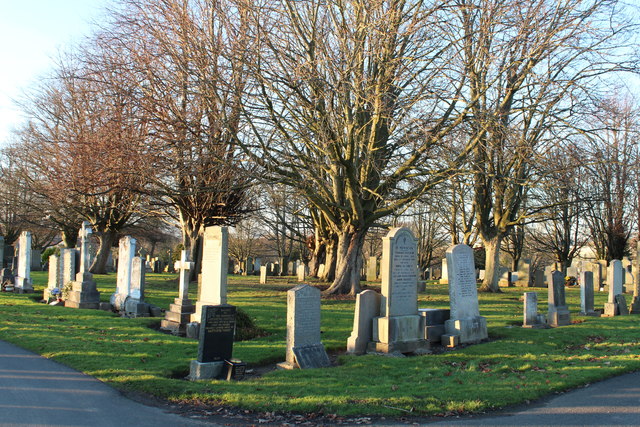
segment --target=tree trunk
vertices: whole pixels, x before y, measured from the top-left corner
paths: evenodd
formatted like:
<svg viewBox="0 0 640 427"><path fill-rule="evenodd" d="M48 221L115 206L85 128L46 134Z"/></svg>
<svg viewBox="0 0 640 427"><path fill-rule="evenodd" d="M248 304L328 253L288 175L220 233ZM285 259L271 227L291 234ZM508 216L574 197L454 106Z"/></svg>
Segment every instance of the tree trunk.
<svg viewBox="0 0 640 427"><path fill-rule="evenodd" d="M101 233L96 233L99 240L99 247L97 253L89 270L92 274L107 274L106 265L114 242L117 236L117 232L112 230L108 230Z"/></svg>
<svg viewBox="0 0 640 427"><path fill-rule="evenodd" d="M61 230L61 238L66 248L73 248L76 246L78 237L79 228L72 227Z"/></svg>
<svg viewBox="0 0 640 427"><path fill-rule="evenodd" d="M323 274L318 276L319 279L323 281L332 282L335 277L336 268L337 252L337 242L332 237L326 241L325 246L325 257L324 264L325 266Z"/></svg>
<svg viewBox="0 0 640 427"><path fill-rule="evenodd" d="M486 292L501 292L499 285L500 248L503 237L503 235L498 232L495 236L489 239L483 239L486 254L485 259L485 277L482 285L479 291Z"/></svg>
<svg viewBox="0 0 640 427"><path fill-rule="evenodd" d="M311 254L311 257L309 261L309 276L317 277L319 265L322 263L325 257L325 253L326 245L324 241L317 239L315 245L314 249Z"/></svg>
<svg viewBox="0 0 640 427"><path fill-rule="evenodd" d="M346 294L355 295L361 290L360 285L360 279L361 273L359 260L362 256L362 251L366 230L356 230L350 229L339 234L336 249L336 261L335 278L331 287L327 289L326 294Z"/></svg>

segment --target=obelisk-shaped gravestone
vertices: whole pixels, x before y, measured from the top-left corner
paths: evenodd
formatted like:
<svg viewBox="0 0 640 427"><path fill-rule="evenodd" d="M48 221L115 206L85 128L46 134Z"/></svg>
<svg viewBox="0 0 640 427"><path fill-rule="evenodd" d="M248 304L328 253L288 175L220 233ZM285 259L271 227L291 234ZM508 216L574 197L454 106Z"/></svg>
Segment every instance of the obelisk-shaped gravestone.
<svg viewBox="0 0 640 427"><path fill-rule="evenodd" d="M594 296L593 275L592 271L583 270L579 274L580 289L581 301L581 315L594 315Z"/></svg>
<svg viewBox="0 0 640 427"><path fill-rule="evenodd" d="M15 292L22 293L30 293L34 291L30 277L31 265L31 233L27 231L23 231L19 237L18 264L17 275L15 281Z"/></svg>
<svg viewBox="0 0 640 427"><path fill-rule="evenodd" d="M199 295L199 299L196 303L195 313L191 317L191 322L199 322L201 317L201 307L204 305L219 305L226 304L227 300L227 280L228 258L228 232L227 227L215 226L205 227L203 242L201 284Z"/></svg>
<svg viewBox="0 0 640 427"><path fill-rule="evenodd" d="M189 323L191 315L195 310L194 306L188 295L190 273L195 264L189 260L187 250L182 250L180 260L175 262L174 270L179 271L179 297L174 299L174 303L170 305L170 309L165 314L165 319L161 323L161 328L168 330L177 335L184 335L186 332L186 325Z"/></svg>
<svg viewBox="0 0 640 427"><path fill-rule="evenodd" d="M610 263L607 273L607 279L609 290L608 300L605 304L604 311L604 316L615 316L620 314L620 308L615 298L623 293L623 281L624 273L621 261L613 259Z"/></svg>
<svg viewBox="0 0 640 427"><path fill-rule="evenodd" d="M553 327L567 325L571 325L570 313L565 301L565 275L560 271L552 271L550 279L550 283L548 289L548 314L547 316L548 324Z"/></svg>
<svg viewBox="0 0 640 427"><path fill-rule="evenodd" d="M633 272L634 281L633 292L633 297L631 303L630 310L629 310L631 314L640 314L640 240L638 240L636 248L636 255L633 266L634 271Z"/></svg>
<svg viewBox="0 0 640 427"><path fill-rule="evenodd" d="M386 353L398 351L404 353L410 353L420 349L428 349L429 345L424 338L417 306L417 242L412 232L407 228L394 228L383 239L383 252L381 264L381 273L382 279L381 294L380 317L374 318L373 325L372 341L367 350Z"/></svg>
<svg viewBox="0 0 640 427"><path fill-rule="evenodd" d="M113 307L116 311L121 311L125 310L125 304L130 292L132 264L136 249L136 240L130 236L126 236L120 239L119 244L118 261L117 276L116 291L111 296L110 300Z"/></svg>
<svg viewBox="0 0 640 427"><path fill-rule="evenodd" d="M317 288L307 285L299 285L287 291L287 338L286 361L278 364L278 366L285 369L330 367L330 361L321 341L321 315L320 292Z"/></svg>
<svg viewBox="0 0 640 427"><path fill-rule="evenodd" d="M90 222L84 221L79 232L80 248L80 267L79 271L76 275L76 280L72 282L72 289L69 293L65 303L65 307L93 309L98 309L100 304L100 294L97 290L96 282L93 279L93 275L89 272L90 262L89 236L92 232Z"/></svg>
<svg viewBox="0 0 640 427"><path fill-rule="evenodd" d="M446 253L450 301L450 318L445 323L445 330L448 335L458 335L460 343L477 342L488 338L486 318L480 316L474 265L473 249L467 245L459 244L449 248Z"/></svg>

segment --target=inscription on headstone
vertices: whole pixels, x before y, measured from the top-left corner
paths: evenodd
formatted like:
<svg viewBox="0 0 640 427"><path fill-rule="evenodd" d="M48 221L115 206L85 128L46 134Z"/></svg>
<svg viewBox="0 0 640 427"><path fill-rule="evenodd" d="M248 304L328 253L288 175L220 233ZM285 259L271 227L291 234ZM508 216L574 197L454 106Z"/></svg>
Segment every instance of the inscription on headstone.
<svg viewBox="0 0 640 427"><path fill-rule="evenodd" d="M199 332L198 362L202 363L217 362L232 358L233 343L236 323L236 307L231 305L224 304L215 306L202 306L201 324Z"/></svg>

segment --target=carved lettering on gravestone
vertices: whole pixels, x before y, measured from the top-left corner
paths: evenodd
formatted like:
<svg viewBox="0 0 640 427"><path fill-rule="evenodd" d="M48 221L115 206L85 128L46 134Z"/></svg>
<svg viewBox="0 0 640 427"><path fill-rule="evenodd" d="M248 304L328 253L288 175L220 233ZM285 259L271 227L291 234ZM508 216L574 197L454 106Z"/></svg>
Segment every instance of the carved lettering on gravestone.
<svg viewBox="0 0 640 427"><path fill-rule="evenodd" d="M199 336L198 362L204 363L221 361L232 358L233 340L236 323L236 307L225 304L214 306L203 306L202 311L201 324Z"/></svg>
<svg viewBox="0 0 640 427"><path fill-rule="evenodd" d="M417 247L416 240L410 230L403 228L393 230L383 240L382 279L382 293L383 297L381 315L386 316L417 315Z"/></svg>
<svg viewBox="0 0 640 427"><path fill-rule="evenodd" d="M298 347L294 347L293 351L296 357L296 361L301 369L306 369L327 367L331 366L331 363L323 345L313 345L312 346Z"/></svg>

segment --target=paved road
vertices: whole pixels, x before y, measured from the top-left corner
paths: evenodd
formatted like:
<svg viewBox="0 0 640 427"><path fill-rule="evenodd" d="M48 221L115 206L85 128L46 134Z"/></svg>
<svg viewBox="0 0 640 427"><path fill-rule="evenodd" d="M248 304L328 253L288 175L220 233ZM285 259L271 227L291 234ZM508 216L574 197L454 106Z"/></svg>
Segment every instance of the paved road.
<svg viewBox="0 0 640 427"><path fill-rule="evenodd" d="M546 400L542 403L507 411L497 416L493 415L470 418L453 419L430 424L429 427L434 426L640 426L640 372L636 372L609 379L589 386L568 392Z"/></svg>
<svg viewBox="0 0 640 427"><path fill-rule="evenodd" d="M164 413L161 409L140 404L124 397L114 389L91 377L8 343L0 341L0 427L27 426L89 426L93 427L134 426L146 427L169 426L214 426L214 424L197 422L174 414Z"/></svg>

